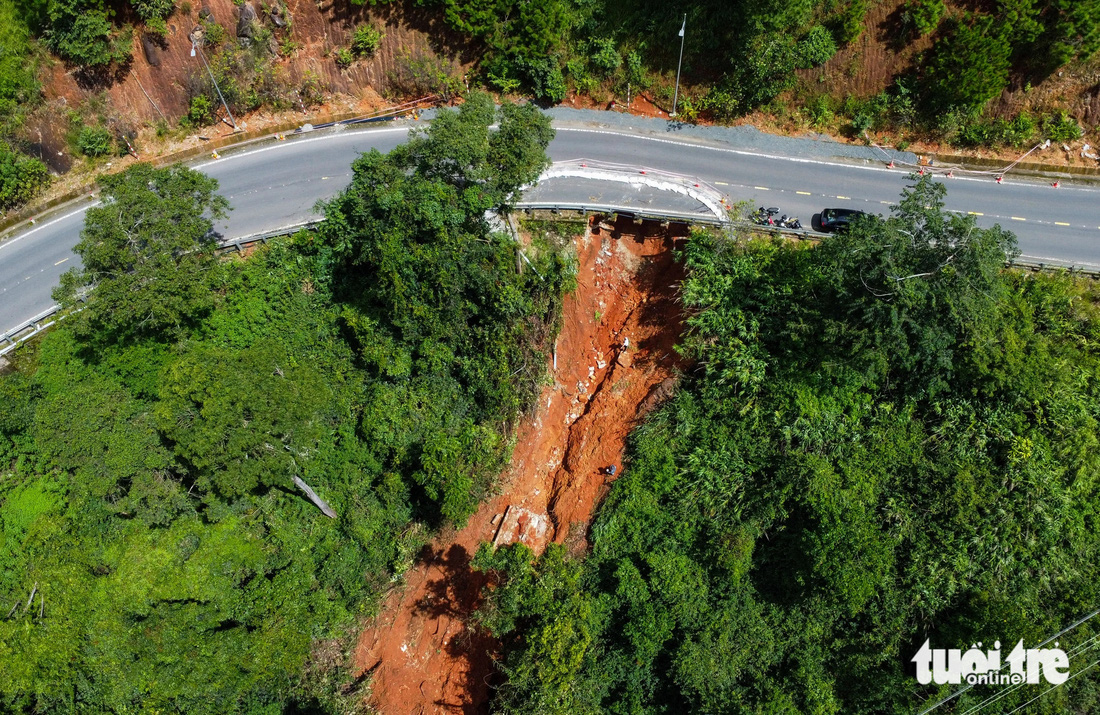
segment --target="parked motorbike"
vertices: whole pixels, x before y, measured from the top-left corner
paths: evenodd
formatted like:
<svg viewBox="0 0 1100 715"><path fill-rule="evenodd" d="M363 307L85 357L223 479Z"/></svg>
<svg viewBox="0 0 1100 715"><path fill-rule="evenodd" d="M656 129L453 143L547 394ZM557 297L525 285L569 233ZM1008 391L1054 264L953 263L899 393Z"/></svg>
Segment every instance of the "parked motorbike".
<svg viewBox="0 0 1100 715"><path fill-rule="evenodd" d="M791 229L802 229L802 224L798 218L784 214L780 216L780 209L776 207L764 208L766 207L760 207L750 215L750 219L753 223L764 226L773 226Z"/></svg>
<svg viewBox="0 0 1100 715"><path fill-rule="evenodd" d="M776 226L776 221L775 217L780 213L780 209L777 207L766 208L760 207L750 215L750 220L759 225L770 226Z"/></svg>

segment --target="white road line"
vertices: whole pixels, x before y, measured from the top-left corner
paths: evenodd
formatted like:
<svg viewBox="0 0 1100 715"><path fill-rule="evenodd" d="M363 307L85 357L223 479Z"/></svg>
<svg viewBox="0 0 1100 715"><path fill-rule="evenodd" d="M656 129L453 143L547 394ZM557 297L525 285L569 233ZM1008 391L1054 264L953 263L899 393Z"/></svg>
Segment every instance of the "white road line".
<svg viewBox="0 0 1100 715"><path fill-rule="evenodd" d="M568 131L622 136L641 140L674 145L683 148L690 147L739 155L808 164L814 164L835 167L843 167L861 170L889 173L893 175L911 173L906 169L890 169L885 166L872 166L794 157L762 153L661 138L630 132L615 131L604 129L592 129L577 127L554 127L557 132ZM986 183L991 180L987 177L971 177L961 176L951 179L955 181L966 181ZM1085 187L1063 186L1059 190L1070 191L1095 192L1093 188ZM1014 186L1040 186L1044 184L1026 182L1010 182ZM945 180L941 175L933 175L934 179Z"/></svg>
<svg viewBox="0 0 1100 715"><path fill-rule="evenodd" d="M0 242L0 250L4 249L42 229L46 228L52 225L65 220L85 211L99 204L99 202L95 202L89 206L83 207L25 232L18 236L2 242Z"/></svg>
<svg viewBox="0 0 1100 715"><path fill-rule="evenodd" d="M192 166L192 168L199 169L216 164L223 164L232 160L276 150L319 141L330 141L340 137L361 137L374 133L388 133L403 132L407 133L414 127L390 127L392 128L361 130L346 130L337 134L328 134L321 136L303 139L297 139L286 142L280 142L270 146L224 156L220 159L210 161ZM314 131L323 132L327 128Z"/></svg>

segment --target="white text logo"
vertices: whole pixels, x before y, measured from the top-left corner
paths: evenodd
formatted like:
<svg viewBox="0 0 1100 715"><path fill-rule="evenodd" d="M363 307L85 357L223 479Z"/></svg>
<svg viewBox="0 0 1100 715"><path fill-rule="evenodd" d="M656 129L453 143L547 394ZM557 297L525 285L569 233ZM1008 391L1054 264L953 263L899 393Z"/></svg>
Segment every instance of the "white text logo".
<svg viewBox="0 0 1100 715"><path fill-rule="evenodd" d="M1010 671L1003 672L1000 641L994 642L994 650L982 651L980 642L965 651L958 649L932 649L927 639L912 660L916 665L918 682L923 685L932 684L959 684L964 681L972 685L986 684L990 685L1027 683L1038 684L1041 676L1047 682L1054 685L1062 684L1068 677L1069 663L1067 654L1058 647L1047 649L1026 649L1021 639L1005 659Z"/></svg>

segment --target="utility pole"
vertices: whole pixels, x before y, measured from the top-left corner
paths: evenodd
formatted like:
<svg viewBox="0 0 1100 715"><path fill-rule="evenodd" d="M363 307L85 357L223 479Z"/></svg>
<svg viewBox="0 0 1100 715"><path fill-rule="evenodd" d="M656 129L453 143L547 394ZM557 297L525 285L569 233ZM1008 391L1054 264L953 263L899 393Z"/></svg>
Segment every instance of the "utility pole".
<svg viewBox="0 0 1100 715"><path fill-rule="evenodd" d="M681 46L678 65L673 109L669 116L673 118L677 116L678 92L682 62L686 24L686 14L685 12L682 26L679 32L679 36L681 39Z"/></svg>
<svg viewBox="0 0 1100 715"><path fill-rule="evenodd" d="M196 35L192 34L192 46L190 56L195 57L197 51L209 75L211 80L233 126L234 132L240 131L224 97L221 92L206 60L201 48L202 36L201 34Z"/></svg>

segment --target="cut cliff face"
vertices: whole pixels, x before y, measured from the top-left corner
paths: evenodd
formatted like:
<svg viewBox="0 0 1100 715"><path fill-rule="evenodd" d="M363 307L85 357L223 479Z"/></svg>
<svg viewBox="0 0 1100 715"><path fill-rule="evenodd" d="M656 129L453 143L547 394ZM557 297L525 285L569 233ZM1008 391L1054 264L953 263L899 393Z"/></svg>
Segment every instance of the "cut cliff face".
<svg viewBox="0 0 1100 715"><path fill-rule="evenodd" d="M683 330L675 290L683 274L671 255L672 239L654 225L648 232L628 221L613 232L597 227L576 240L579 289L565 301L563 326L556 345L556 366L549 366L554 383L542 391L535 415L521 425L509 471L504 477L501 495L485 503L463 530L441 535L425 552L419 565L407 574L406 588L392 592L375 621L361 634L353 662L357 673L372 672L372 704L383 714L486 712L495 673L491 659L497 643L467 625L468 618L478 606L486 575L471 571L470 560L483 540L502 545L520 540L538 551L554 540L579 551L585 547L586 527L612 479L610 466L621 476L625 440L644 415L672 392L679 364L674 345Z"/></svg>

